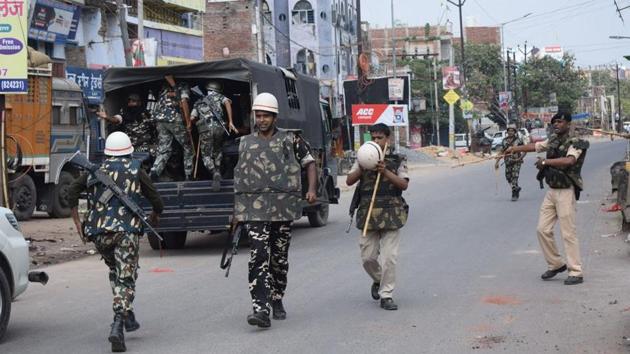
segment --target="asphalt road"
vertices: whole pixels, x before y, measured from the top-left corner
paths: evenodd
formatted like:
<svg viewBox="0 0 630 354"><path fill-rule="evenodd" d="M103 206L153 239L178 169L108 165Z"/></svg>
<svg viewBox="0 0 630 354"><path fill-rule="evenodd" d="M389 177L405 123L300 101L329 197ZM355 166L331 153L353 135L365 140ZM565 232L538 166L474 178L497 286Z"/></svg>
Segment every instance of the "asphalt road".
<svg viewBox="0 0 630 354"><path fill-rule="evenodd" d="M513 203L502 173L497 176L488 162L461 168L437 167L413 169L409 191L405 195L411 207L410 221L402 231L396 297L400 310L385 312L369 295L371 281L360 266L357 229L346 235L348 205L351 193L343 193L342 205L334 206L328 227L308 229L304 220L297 222L290 253L289 284L285 304L289 319L273 322L270 330L258 330L244 321L251 309L247 283L247 251L241 251L235 260L229 280L219 268L221 237L200 235L193 237L184 251L169 251L163 259L144 244L135 310L142 326L139 331L126 335L129 353L469 353L482 352L537 353L617 353L630 351L622 336L630 334L630 278L626 277L630 264L630 254L620 232L620 214L601 212L603 205L611 205L609 165L624 156L625 141L594 143L589 151L584 170L586 190L578 206L578 229L585 271L585 284L574 286L562 285L566 272L553 281L542 282L539 277L546 267L535 236L535 225L543 193L534 177L533 156L528 157L521 173L522 199ZM107 337L111 320L111 296L105 267L96 256L46 268L52 280L45 288L35 283L15 302L7 336L0 346L1 353L109 353Z"/></svg>

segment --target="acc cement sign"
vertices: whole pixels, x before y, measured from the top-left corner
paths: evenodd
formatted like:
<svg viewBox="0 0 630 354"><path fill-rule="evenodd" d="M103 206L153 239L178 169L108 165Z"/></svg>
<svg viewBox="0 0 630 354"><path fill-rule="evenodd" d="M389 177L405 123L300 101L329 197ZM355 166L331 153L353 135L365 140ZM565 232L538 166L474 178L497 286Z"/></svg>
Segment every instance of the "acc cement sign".
<svg viewBox="0 0 630 354"><path fill-rule="evenodd" d="M378 123L383 123L389 126L408 126L408 106L406 105L369 104L358 104L356 105L352 105L352 126L363 125L372 125Z"/></svg>
<svg viewBox="0 0 630 354"><path fill-rule="evenodd" d="M27 65L27 15L28 5L27 0L0 0L0 94L5 94L28 93Z"/></svg>

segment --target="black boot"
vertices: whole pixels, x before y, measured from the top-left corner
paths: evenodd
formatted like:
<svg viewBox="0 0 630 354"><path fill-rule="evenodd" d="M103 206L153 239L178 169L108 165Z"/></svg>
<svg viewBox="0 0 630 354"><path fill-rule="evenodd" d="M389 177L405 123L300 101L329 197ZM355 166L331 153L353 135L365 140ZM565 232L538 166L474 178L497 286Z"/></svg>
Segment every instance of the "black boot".
<svg viewBox="0 0 630 354"><path fill-rule="evenodd" d="M109 336L109 340L111 344L111 348L112 352L125 352L126 348L124 340L124 333L123 328L125 319L124 319L122 314L118 313L114 315L114 320L111 326L111 331Z"/></svg>
<svg viewBox="0 0 630 354"><path fill-rule="evenodd" d="M262 328L267 328L271 326L271 321L270 323L269 315L263 312L254 312L254 313L247 316L247 320L248 324Z"/></svg>
<svg viewBox="0 0 630 354"><path fill-rule="evenodd" d="M131 332L136 330L140 328L140 324L136 321L135 315L133 311L128 311L127 313L127 317L125 320L124 325L125 329L127 332Z"/></svg>
<svg viewBox="0 0 630 354"><path fill-rule="evenodd" d="M520 196L521 187L517 187L516 192L516 198L518 199Z"/></svg>
<svg viewBox="0 0 630 354"><path fill-rule="evenodd" d="M278 320L285 320L286 318L286 312L283 306L282 300L274 300L273 302L272 300L273 319Z"/></svg>
<svg viewBox="0 0 630 354"><path fill-rule="evenodd" d="M213 175L212 190L215 191L220 191L220 190L221 184L220 186L221 178L221 174L217 172L214 172Z"/></svg>
<svg viewBox="0 0 630 354"><path fill-rule="evenodd" d="M517 201L518 199L518 193L517 189L513 189L512 192L511 202L512 201Z"/></svg>

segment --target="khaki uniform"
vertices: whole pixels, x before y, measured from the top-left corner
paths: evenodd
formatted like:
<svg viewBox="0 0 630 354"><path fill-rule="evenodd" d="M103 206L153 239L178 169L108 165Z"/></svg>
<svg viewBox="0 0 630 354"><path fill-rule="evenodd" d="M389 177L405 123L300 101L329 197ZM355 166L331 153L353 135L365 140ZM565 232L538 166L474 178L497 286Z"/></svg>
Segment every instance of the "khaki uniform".
<svg viewBox="0 0 630 354"><path fill-rule="evenodd" d="M538 239L549 270L554 270L562 267L565 263L558 250L554 237L553 229L556 221L559 221L565 251L567 256L567 260L566 264L569 272L569 276L582 276L582 265L580 257L579 243L577 238L575 221L576 213L576 202L574 186L567 188L551 188L547 191L540 209L537 230ZM577 161L584 151L571 146L567 148L566 156L573 156ZM549 147L549 140L536 143L535 148L538 153L547 151Z"/></svg>

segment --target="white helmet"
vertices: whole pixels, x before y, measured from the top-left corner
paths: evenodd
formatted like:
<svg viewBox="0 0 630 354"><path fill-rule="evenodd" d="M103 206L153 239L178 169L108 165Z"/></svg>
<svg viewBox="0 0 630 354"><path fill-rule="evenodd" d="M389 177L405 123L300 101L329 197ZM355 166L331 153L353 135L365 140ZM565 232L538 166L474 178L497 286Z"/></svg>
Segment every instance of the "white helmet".
<svg viewBox="0 0 630 354"><path fill-rule="evenodd" d="M110 156L122 156L131 154L135 150L128 135L123 132L118 131L112 133L107 137L104 152L105 155Z"/></svg>
<svg viewBox="0 0 630 354"><path fill-rule="evenodd" d="M361 168L368 170L374 170L378 162L383 160L384 155L380 145L373 141L368 141L360 147L357 153L357 160Z"/></svg>
<svg viewBox="0 0 630 354"><path fill-rule="evenodd" d="M257 95L253 102L252 109L254 111L258 110L270 112L278 114L278 102L275 96L269 93L264 92Z"/></svg>

